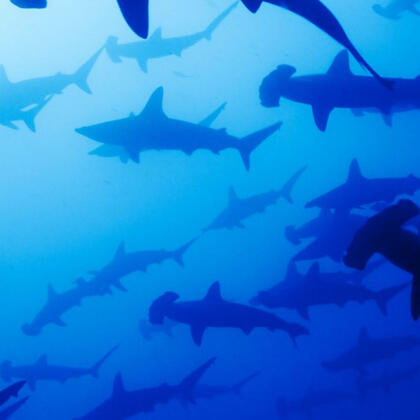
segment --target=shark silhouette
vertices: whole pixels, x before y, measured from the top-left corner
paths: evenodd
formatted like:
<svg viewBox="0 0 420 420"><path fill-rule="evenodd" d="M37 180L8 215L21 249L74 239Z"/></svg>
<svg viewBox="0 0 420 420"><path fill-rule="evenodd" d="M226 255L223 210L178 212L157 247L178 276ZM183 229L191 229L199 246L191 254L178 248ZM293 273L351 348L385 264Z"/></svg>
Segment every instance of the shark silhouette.
<svg viewBox="0 0 420 420"><path fill-rule="evenodd" d="M161 28L156 29L150 37L144 41L121 44L118 43L118 38L113 36L109 37L105 45L105 49L111 61L118 63L122 61L121 57L135 59L143 72L148 72L148 61L152 59L160 58L173 55L180 56L187 49L193 46L204 39L210 40L215 30L237 5L237 2L228 8L211 22L205 30L189 35L170 38L163 38Z"/></svg>
<svg viewBox="0 0 420 420"><path fill-rule="evenodd" d="M140 152L150 150L179 150L190 156L195 150L206 149L217 154L223 150L232 148L239 151L245 167L248 171L250 164L250 156L254 149L260 145L264 140L280 128L280 123L274 124L250 135L242 139L230 135L223 129L216 130L205 126L174 119L167 117L162 108L163 94L163 88L161 87L155 90L142 112L123 119L106 122L76 129L79 134L101 143L124 147L131 159L138 164Z"/></svg>
<svg viewBox="0 0 420 420"><path fill-rule="evenodd" d="M383 7L382 5L378 4L373 5L373 10L378 14L386 18L394 20L399 19L403 13L407 11L412 13L415 15L420 16L420 10L415 7L420 0L390 0L387 6Z"/></svg>
<svg viewBox="0 0 420 420"><path fill-rule="evenodd" d="M25 397L12 404L5 408L1 410L0 411L0 420L4 420L8 419L25 404L29 397Z"/></svg>
<svg viewBox="0 0 420 420"><path fill-rule="evenodd" d="M287 322L273 314L248 306L227 301L222 298L220 291L220 284L217 282L211 286L203 300L196 301L176 302L179 298L177 294L169 291L154 301L150 308L149 312L150 322L154 324L160 324L167 318L190 326L192 337L196 345L200 346L202 342L202 338L204 333L207 328L234 328L242 330L245 334L249 334L254 328L265 328L271 331L280 330L284 330L294 342L299 335L305 335L309 333L307 329L299 324Z"/></svg>
<svg viewBox="0 0 420 420"><path fill-rule="evenodd" d="M9 399L13 397L17 397L21 389L25 386L26 382L27 381L20 381L15 383L0 391L0 406L4 405Z"/></svg>
<svg viewBox="0 0 420 420"><path fill-rule="evenodd" d="M259 91L261 104L266 107L277 107L281 97L311 106L315 122L319 130L325 131L331 112L336 108L349 108L356 115L361 115L365 112L380 112L389 127L392 123L392 113L420 109L420 78L411 79L395 78L385 79L394 86L392 90L385 89L371 77L354 75L350 70L348 52L344 50L337 55L329 69L325 74L293 76L297 69L289 65L280 65L263 80Z"/></svg>

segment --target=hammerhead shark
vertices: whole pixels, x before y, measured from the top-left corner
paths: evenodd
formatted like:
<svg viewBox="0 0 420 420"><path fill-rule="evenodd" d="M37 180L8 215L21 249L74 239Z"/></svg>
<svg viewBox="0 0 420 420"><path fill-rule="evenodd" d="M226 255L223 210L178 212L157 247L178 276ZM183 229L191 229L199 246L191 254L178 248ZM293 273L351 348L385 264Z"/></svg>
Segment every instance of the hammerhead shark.
<svg viewBox="0 0 420 420"><path fill-rule="evenodd" d="M228 202L227 207L203 230L232 229L236 227L240 228L244 228L242 221L252 216L264 212L266 208L275 204L281 197L290 203L293 202L291 194L294 187L303 172L305 171L306 166L297 171L279 190L273 190L263 193L244 198L239 198L234 189L230 187L228 198Z"/></svg>
<svg viewBox="0 0 420 420"><path fill-rule="evenodd" d="M408 351L420 346L420 338L416 336L409 336L378 338L374 338L369 335L365 327L360 330L358 341L356 345L345 351L334 359L321 363L326 370L333 372L348 370L356 370L363 374L367 365L382 360L389 359L402 352Z"/></svg>
<svg viewBox="0 0 420 420"><path fill-rule="evenodd" d="M8 419L25 404L29 397L25 397L10 405L0 411L0 420L4 420Z"/></svg>
<svg viewBox="0 0 420 420"><path fill-rule="evenodd" d="M417 320L420 316L420 235L402 227L406 222L420 214L420 209L415 203L409 200L401 200L396 204L389 207L371 218L358 230L348 248L347 253L343 259L344 263L350 267L362 270L370 259L376 253L381 254L389 261L406 272L410 273L413 277L411 296L411 313L414 320Z"/></svg>
<svg viewBox="0 0 420 420"><path fill-rule="evenodd" d="M292 282L288 281L282 282L270 290L261 292L250 302L259 303L270 308L287 308L296 310L304 319L309 320L309 309L316 306L333 305L343 307L349 302L353 302L363 303L369 301L374 301L383 314L387 316L387 305L390 300L403 290L408 287L409 283L391 287L378 291L373 291L362 285L344 281L343 280L342 272L321 272L319 266L318 262L312 264L308 271L300 280Z"/></svg>
<svg viewBox="0 0 420 420"><path fill-rule="evenodd" d="M34 390L38 381L53 381L63 383L70 379L86 376L98 377L98 372L104 363L119 346L115 346L93 365L87 368L79 368L55 365L49 363L46 355L41 356L35 363L31 365L13 366L10 361L4 361L0 367L0 375L3 381L9 382L14 378L21 378L25 380L30 388L30 389Z"/></svg>
<svg viewBox="0 0 420 420"><path fill-rule="evenodd" d="M188 155L199 149L205 149L217 154L223 150L232 148L239 151L245 167L248 171L250 166L250 156L254 149L260 145L264 140L278 130L281 124L276 123L241 139L227 134L225 129L213 129L202 125L169 118L164 112L162 107L163 97L163 88L159 87L154 91L144 109L140 114L121 119L75 129L78 133L100 143L123 147L134 162L138 163L140 152L151 150L171 150L180 151Z"/></svg>
<svg viewBox="0 0 420 420"><path fill-rule="evenodd" d="M212 358L183 379L178 385L171 385L164 383L159 386L128 391L125 387L120 373L115 377L112 394L108 399L84 416L80 417L74 420L103 420L107 419L118 420L124 420L142 413L149 413L154 411L157 405L166 404L175 399L180 399L188 403L194 403L194 391L198 383L209 368L214 362L216 358Z"/></svg>
<svg viewBox="0 0 420 420"><path fill-rule="evenodd" d="M15 383L0 391L0 406L4 405L9 399L13 397L17 397L20 391L24 386L26 383L26 381L20 381Z"/></svg>
<svg viewBox="0 0 420 420"><path fill-rule="evenodd" d="M420 16L420 11L416 8L416 4L420 1L418 0L390 0L387 6L383 7L382 5L378 4L373 5L373 10L378 14L386 18L394 20L399 19L403 13L407 11L412 13L415 15Z"/></svg>
<svg viewBox="0 0 420 420"><path fill-rule="evenodd" d="M111 61L118 63L122 61L121 57L135 59L143 72L148 72L148 60L174 55L179 56L187 49L193 46L204 39L210 40L215 30L237 5L237 2L228 8L211 22L205 30L189 35L170 38L163 38L161 28L156 29L150 37L144 41L121 44L118 43L118 38L113 36L109 37L105 45L105 49Z"/></svg>
<svg viewBox="0 0 420 420"><path fill-rule="evenodd" d="M386 125L392 125L392 113L420 109L420 78L409 79L403 78L390 78L386 79L393 86L392 90L385 89L375 81L372 77L355 75L350 69L348 52L344 50L339 53L326 73L322 74L295 76L296 68L289 65L281 65L264 78L259 91L261 104L266 107L275 107L279 105L279 101L283 97L296 102L311 105L315 122L319 130L325 132L330 114L336 108L348 108L356 115L361 115L365 112L381 112Z"/></svg>
<svg viewBox="0 0 420 420"><path fill-rule="evenodd" d="M306 204L305 208L318 207L324 209L331 209L343 211L348 211L352 209L359 208L376 202L391 203L396 198L401 195L414 195L420 188L420 179L412 174L406 177L394 178L367 178L362 174L357 160L353 159L350 165L346 182L321 196L312 200Z"/></svg>
<svg viewBox="0 0 420 420"><path fill-rule="evenodd" d="M149 313L150 322L156 324L161 324L167 318L190 326L192 338L196 345L200 346L202 342L202 338L204 333L207 328L234 328L242 330L245 334L249 334L254 328L265 328L271 331L282 330L286 332L294 342L299 335L306 335L309 333L307 329L299 324L287 322L273 314L242 304L232 303L222 298L220 291L220 285L217 281L209 289L204 299L196 301L176 302L179 298L177 294L169 291L154 301L150 308Z"/></svg>
<svg viewBox="0 0 420 420"><path fill-rule="evenodd" d="M81 277L76 280L73 287L62 293L57 293L50 284L48 288L48 298L46 304L35 317L31 323L25 323L22 327L23 334L34 336L40 334L45 326L53 324L63 327L67 325L62 319L62 316L74 307L79 307L85 298L97 296L102 296L106 294L112 294L113 288L126 292L126 288L121 284L121 279L131 273L140 271L144 273L151 264L159 264L166 260L175 260L181 267L184 263L183 257L185 253L194 242L195 238L174 250L149 250L133 252L126 252L124 243L120 244L112 260L100 270L96 270L90 271L92 278L88 281Z"/></svg>

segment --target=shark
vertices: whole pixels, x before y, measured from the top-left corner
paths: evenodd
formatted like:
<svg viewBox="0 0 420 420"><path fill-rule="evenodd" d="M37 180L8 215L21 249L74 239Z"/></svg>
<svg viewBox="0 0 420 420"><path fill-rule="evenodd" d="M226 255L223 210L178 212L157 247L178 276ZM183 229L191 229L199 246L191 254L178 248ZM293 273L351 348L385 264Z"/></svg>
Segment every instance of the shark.
<svg viewBox="0 0 420 420"><path fill-rule="evenodd" d="M297 171L279 190L274 190L244 198L239 198L233 187L229 188L228 201L226 208L204 229L205 231L223 229L244 228L243 221L252 216L264 212L270 206L274 205L281 197L290 203L293 203L291 193L296 183L306 168L306 166Z"/></svg>
<svg viewBox="0 0 420 420"><path fill-rule="evenodd" d="M331 112L336 108L349 109L356 115L363 115L365 111L380 112L387 125L392 126L392 113L420 109L420 78L387 78L386 80L393 86L392 90L385 89L375 81L372 77L356 75L350 70L348 51L341 51L335 58L333 62L325 74L295 76L296 68L287 64L281 65L264 78L260 86L259 93L261 104L266 107L278 107L282 97L293 101L311 106L315 123L318 129L322 131L326 130Z"/></svg>
<svg viewBox="0 0 420 420"><path fill-rule="evenodd" d="M361 328L356 345L343 352L335 358L331 360L323 362L322 365L327 371L334 372L349 370L355 370L364 375L367 364L368 365L383 360L390 359L399 353L409 351L420 346L420 338L416 336L400 336L381 338L371 337L366 328Z"/></svg>
<svg viewBox="0 0 420 420"><path fill-rule="evenodd" d="M5 408L1 410L0 411L0 420L4 420L8 419L26 403L29 398L30 397L25 397L12 404Z"/></svg>
<svg viewBox="0 0 420 420"><path fill-rule="evenodd" d="M273 314L246 305L230 302L222 298L220 290L220 284L216 281L209 289L204 299L195 301L176 302L179 298L178 294L171 292L167 292L153 302L149 310L149 318L151 323L156 324L162 324L166 317L177 322L189 325L194 343L198 346L201 346L204 332L208 328L233 328L242 330L247 336L254 328L265 328L271 331L282 330L286 332L294 342L298 336L309 334L309 331L304 327L298 324L285 321Z"/></svg>
<svg viewBox="0 0 420 420"><path fill-rule="evenodd" d="M227 134L226 129L213 129L205 126L171 118L164 113L162 105L164 92L161 86L154 91L142 112L122 119L105 122L94 125L77 128L76 132L92 140L105 144L123 147L134 162L139 163L139 153L150 150L165 150L180 151L188 155L199 149L205 149L217 154L226 149L235 149L239 151L245 167L249 171L251 153L267 138L273 134L279 129L281 124L277 123L249 135L242 139Z"/></svg>
<svg viewBox="0 0 420 420"><path fill-rule="evenodd" d="M391 0L385 7L379 4L374 4L372 7L375 12L379 15L386 18L393 20L400 19L404 12L410 12L415 15L420 16L420 10L416 6L419 0Z"/></svg>
<svg viewBox="0 0 420 420"><path fill-rule="evenodd" d="M312 264L308 271L300 280L293 282L286 281L279 284L270 290L261 292L251 301L263 305L269 308L286 308L296 310L304 319L309 320L309 309L313 307L329 305L334 305L340 307L344 307L347 303L352 302L364 303L370 301L374 301L383 314L387 316L387 305L389 301L410 285L407 283L391 287L378 291L373 291L362 285L344 281L343 280L342 272L321 272L317 262Z"/></svg>
<svg viewBox="0 0 420 420"><path fill-rule="evenodd" d="M385 258L396 266L411 274L413 279L412 283L411 298L411 315L414 320L420 319L420 235L403 227L406 222L420 214L420 208L413 202L409 200L400 200L398 203L387 208L371 218L358 230L349 246L343 261L347 266L361 270L363 270L370 258L376 253L382 254Z"/></svg>
<svg viewBox="0 0 420 420"><path fill-rule="evenodd" d="M35 389L38 381L53 381L63 383L71 379L86 376L98 377L98 372L106 360L114 353L118 346L115 346L100 359L91 366L86 368L72 367L50 364L46 355L42 355L34 364L29 365L13 366L11 362L7 360L2 363L0 367L0 375L3 381L8 382L14 378L21 378L25 380L31 390Z"/></svg>
<svg viewBox="0 0 420 420"><path fill-rule="evenodd" d="M222 22L232 11L236 7L238 3L234 3L223 12L210 23L207 28L199 32L189 35L167 38L162 37L162 29L158 27L147 40L139 41L123 44L118 43L118 38L114 36L108 38L105 45L105 50L112 62L117 63L122 62L122 58L128 58L136 60L140 69L147 74L148 70L148 64L149 60L175 55L180 57L184 51L204 39L210 40L214 32Z"/></svg>
<svg viewBox="0 0 420 420"><path fill-rule="evenodd" d="M413 196L420 188L420 178L412 174L405 177L385 178L366 178L362 173L357 159L353 159L350 165L346 182L326 193L308 202L305 207L308 208L317 207L323 209L329 209L341 211L349 211L353 209L361 208L369 204L380 202L385 203L392 203L398 196L405 195Z"/></svg>
<svg viewBox="0 0 420 420"><path fill-rule="evenodd" d="M7 402L13 397L18 397L18 395L21 389L25 386L26 382L27 381L19 381L5 388L0 391L0 406L4 405Z"/></svg>
<svg viewBox="0 0 420 420"><path fill-rule="evenodd" d="M158 405L166 404L175 399L181 399L187 403L194 403L194 391L198 383L206 372L215 361L215 358L212 358L188 375L177 385L169 385L167 382L154 387L131 390L127 390L124 384L120 373L116 375L111 396L106 400L87 414L74 420L102 420L106 419L119 420L124 420L143 413L153 413Z"/></svg>

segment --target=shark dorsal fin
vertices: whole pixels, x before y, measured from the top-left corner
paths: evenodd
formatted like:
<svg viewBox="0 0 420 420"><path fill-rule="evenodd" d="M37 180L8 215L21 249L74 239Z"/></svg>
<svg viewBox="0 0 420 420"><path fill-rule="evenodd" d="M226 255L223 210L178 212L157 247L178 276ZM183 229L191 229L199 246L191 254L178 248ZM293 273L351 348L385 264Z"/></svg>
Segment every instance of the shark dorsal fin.
<svg viewBox="0 0 420 420"><path fill-rule="evenodd" d="M152 34L149 39L152 43L152 41L161 40L162 38L162 28L160 27L158 27Z"/></svg>
<svg viewBox="0 0 420 420"><path fill-rule="evenodd" d="M232 187L230 187L228 194L228 199L230 204L235 202L239 200L239 199L234 188Z"/></svg>
<svg viewBox="0 0 420 420"><path fill-rule="evenodd" d="M49 284L48 287L48 301L52 300L57 296L57 292L56 292L51 284Z"/></svg>
<svg viewBox="0 0 420 420"><path fill-rule="evenodd" d="M254 13L258 10L261 5L263 0L242 0L242 3L253 13Z"/></svg>
<svg viewBox="0 0 420 420"><path fill-rule="evenodd" d="M327 73L330 76L337 77L341 77L348 76L352 74L350 69L349 60L349 55L347 51L348 50L344 50L339 53L338 53L329 69Z"/></svg>
<svg viewBox="0 0 420 420"><path fill-rule="evenodd" d="M125 256L126 252L125 251L125 243L123 240L119 245L115 254L114 259L115 260L117 260Z"/></svg>
<svg viewBox="0 0 420 420"><path fill-rule="evenodd" d="M164 115L163 106L163 96L164 92L163 87L159 87L153 92L148 101L143 111L142 110L142 114L155 115Z"/></svg>
<svg viewBox="0 0 420 420"><path fill-rule="evenodd" d="M2 86L6 84L9 84L10 82L7 75L6 71L3 65L0 65L0 86Z"/></svg>
<svg viewBox="0 0 420 420"><path fill-rule="evenodd" d="M359 344L361 345L367 343L370 339L367 329L364 326L360 331L358 339Z"/></svg>
<svg viewBox="0 0 420 420"><path fill-rule="evenodd" d="M204 299L206 301L214 302L218 302L222 300L222 298L220 290L220 283L215 281L209 289Z"/></svg>
<svg viewBox="0 0 420 420"><path fill-rule="evenodd" d="M359 164L357 160L358 159L353 159L350 165L347 180L347 182L357 182L361 180L365 179L361 172Z"/></svg>
<svg viewBox="0 0 420 420"><path fill-rule="evenodd" d="M125 388L123 382L121 373L118 373L115 377L113 385L113 395L120 395L124 393L125 392Z"/></svg>
<svg viewBox="0 0 420 420"><path fill-rule="evenodd" d="M47 360L48 362L47 355L45 354L40 357L39 358L36 363L37 366L43 366L47 365Z"/></svg>

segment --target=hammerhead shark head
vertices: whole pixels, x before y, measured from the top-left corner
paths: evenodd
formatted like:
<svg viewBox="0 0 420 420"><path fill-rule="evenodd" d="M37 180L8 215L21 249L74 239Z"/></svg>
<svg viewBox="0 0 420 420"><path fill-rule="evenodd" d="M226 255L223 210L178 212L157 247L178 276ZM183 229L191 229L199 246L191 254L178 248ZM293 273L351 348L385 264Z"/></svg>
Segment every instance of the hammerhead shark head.
<svg viewBox="0 0 420 420"><path fill-rule="evenodd" d="M394 20L399 19L403 13L407 11L412 13L420 17L420 11L416 8L416 4L420 1L418 0L391 0L387 6L383 7L382 5L378 4L373 5L373 10L378 14L386 18Z"/></svg>
<svg viewBox="0 0 420 420"><path fill-rule="evenodd" d="M150 322L154 324L161 324L166 317L177 322L186 324L190 326L192 337L196 345L200 346L202 342L202 338L204 333L207 328L234 328L242 330L245 334L249 334L254 328L265 328L271 331L280 330L284 330L294 342L299 335L305 335L309 333L307 329L299 324L287 322L273 314L242 304L232 303L223 299L220 292L220 285L217 281L209 289L204 299L196 301L176 302L179 298L177 294L169 291L154 301L150 308L149 313Z"/></svg>
<svg viewBox="0 0 420 420"><path fill-rule="evenodd" d="M325 209L333 209L343 211L347 211L374 203L378 202L391 203L397 197L401 195L414 195L420 188L420 178L411 174L407 177L395 178L375 178L369 179L362 175L357 159L353 159L350 165L346 182L330 191L312 200L306 204L305 208L317 207Z"/></svg>
<svg viewBox="0 0 420 420"><path fill-rule="evenodd" d="M3 381L9 382L14 378L21 378L25 380L30 388L30 389L34 390L38 381L53 381L63 383L70 379L86 376L98 377L98 372L104 363L119 346L115 346L93 365L87 368L78 368L49 364L46 355L41 356L35 363L31 365L13 366L10 361L4 361L0 367L0 375Z"/></svg>
<svg viewBox="0 0 420 420"><path fill-rule="evenodd" d="M10 418L14 413L20 409L22 405L24 405L29 398L30 397L25 397L12 404L0 411L0 420L5 420Z"/></svg>
<svg viewBox="0 0 420 420"><path fill-rule="evenodd" d="M266 208L274 204L281 198L283 198L291 204L293 201L291 195L293 188L303 172L305 171L306 167L304 167L298 171L285 183L281 189L277 190L273 190L263 193L244 198L239 198L234 189L230 187L228 198L228 203L226 208L210 223L208 227L204 229L206 231L220 229L232 229L236 227L240 228L244 228L242 221L256 214L264 212Z"/></svg>
<svg viewBox="0 0 420 420"><path fill-rule="evenodd" d="M348 108L356 115L361 115L366 111L377 112L381 113L387 125L392 125L392 114L396 112L409 111L415 109L420 109L420 78L411 79L399 78L391 78L385 79L394 86L392 90L385 89L375 81L372 77L355 75L351 72L348 53L344 50L339 53L326 73L312 75L294 76L296 69L289 65L281 65L264 78L259 91L261 104L266 107L277 107L281 97L311 106L315 122L319 130L325 132L330 114L336 108Z"/></svg>
<svg viewBox="0 0 420 420"><path fill-rule="evenodd" d="M75 129L78 133L98 142L124 147L129 156L134 162L138 163L140 152L150 150L174 150L181 151L188 155L199 149L206 149L217 154L223 150L232 148L238 150L244 163L245 168L249 170L251 153L257 147L268 137L279 129L281 123L276 123L242 139L227 134L225 129L213 129L200 125L170 118L165 114L162 107L163 97L163 88L159 87L154 91L144 109L140 114L121 119Z"/></svg>
<svg viewBox="0 0 420 420"><path fill-rule="evenodd" d="M66 325L62 319L63 315L74 307L79 307L84 299L88 297L101 296L108 294L112 294L112 287L122 291L126 291L125 287L121 284L121 279L131 273L140 271L145 272L150 265L159 264L166 260L174 260L181 266L184 264L183 257L185 253L194 242L195 239L172 251L164 250L157 250L130 252L126 252L124 243L120 244L112 260L100 270L96 270L89 272L93 277L88 281L82 278L78 278L71 289L62 293L57 293L50 284L48 290L48 298L46 304L35 317L31 323L27 323L22 326L22 330L24 334L34 336L40 334L46 325L53 324L63 327Z"/></svg>
<svg viewBox="0 0 420 420"><path fill-rule="evenodd" d="M329 361L323 362L322 365L326 370L333 372L348 370L356 370L364 374L366 365L374 363L378 361L391 358L401 352L408 351L420 346L420 338L413 336L390 337L384 338L374 338L369 335L366 328L362 328L360 332L357 344L334 359Z"/></svg>
<svg viewBox="0 0 420 420"><path fill-rule="evenodd" d="M313 410L318 407L340 403L343 401L353 400L357 398L357 393L348 391L331 388L329 389L324 389L316 390L312 389L308 390L307 394L295 400L288 400L283 397L279 397L277 400L277 412L281 418L288 416L290 412L304 412L311 418Z"/></svg>
<svg viewBox="0 0 420 420"><path fill-rule="evenodd" d="M154 411L157 405L166 404L175 399L180 399L188 403L194 403L194 391L198 383L209 368L214 362L216 358L212 358L183 379L178 385L171 385L164 383L158 386L154 387L128 391L123 384L122 377L120 373L115 377L112 394L109 398L86 415L74 420L103 420L107 419L118 420L124 420L142 413L149 413Z"/></svg>
<svg viewBox="0 0 420 420"><path fill-rule="evenodd" d="M0 391L0 406L4 405L9 399L13 397L17 397L20 391L26 383L26 381L20 381L15 383Z"/></svg>
<svg viewBox="0 0 420 420"><path fill-rule="evenodd" d="M409 200L400 200L398 203L387 208L378 214L370 218L365 225L361 227L354 237L348 248L347 253L343 260L345 264L350 267L362 270L373 255L376 253L382 254L387 260L408 273L412 274L413 278L411 296L411 313L414 320L417 320L420 316L420 235L412 231L401 227L410 219L420 214L420 209L416 204Z"/></svg>
<svg viewBox="0 0 420 420"><path fill-rule="evenodd" d="M280 283L270 290L261 292L250 302L264 305L269 308L287 308L296 310L304 319L309 320L309 308L318 306L329 305L335 305L341 307L352 301L362 303L369 301L374 301L383 314L387 315L387 303L395 296L407 287L409 283L388 288L377 292L360 285L349 282L343 281L343 272L320 272L319 263L313 263L306 274L298 280L293 282L285 281Z"/></svg>
<svg viewBox="0 0 420 420"><path fill-rule="evenodd" d="M145 41L135 42L124 44L118 44L118 38L113 36L109 37L105 45L105 49L111 61L118 63L122 61L121 57L131 58L136 60L142 72L148 72L148 61L151 59L160 58L173 55L181 56L182 52L204 39L210 40L215 30L237 5L237 3L235 3L218 16L209 24L207 28L202 31L189 35L170 38L163 38L161 28L156 29L150 37Z"/></svg>

